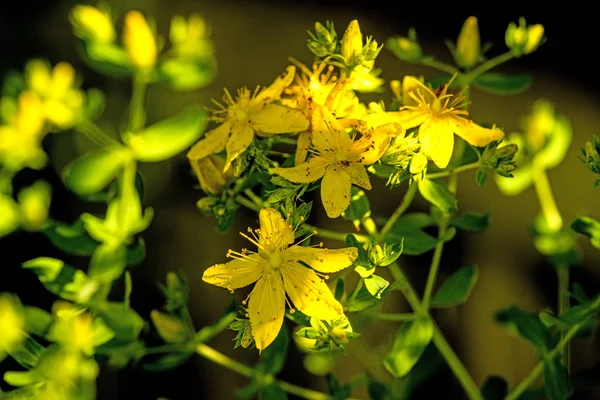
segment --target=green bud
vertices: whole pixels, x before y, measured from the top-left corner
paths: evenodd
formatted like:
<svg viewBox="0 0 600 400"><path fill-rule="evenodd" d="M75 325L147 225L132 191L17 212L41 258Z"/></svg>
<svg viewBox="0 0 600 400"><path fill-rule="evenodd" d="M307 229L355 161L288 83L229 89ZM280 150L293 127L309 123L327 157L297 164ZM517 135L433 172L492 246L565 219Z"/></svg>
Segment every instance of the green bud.
<svg viewBox="0 0 600 400"><path fill-rule="evenodd" d="M516 169L516 165L512 164L500 164L496 169L496 173L504 177L513 177L513 176L512 172Z"/></svg>
<svg viewBox="0 0 600 400"><path fill-rule="evenodd" d="M379 47L378 43L370 38L369 39L368 37L367 42L363 48L363 58L367 61L372 61L376 59L384 45L380 46Z"/></svg>
<svg viewBox="0 0 600 400"><path fill-rule="evenodd" d="M458 65L465 68L470 68L477 64L481 57L481 51L480 36L478 26L478 21L476 17L470 16L464 23L457 40L455 58Z"/></svg>
<svg viewBox="0 0 600 400"><path fill-rule="evenodd" d="M394 141L388 148L382 158L384 163L396 166L407 167L409 164L410 158L419 150L420 146L418 139L412 135L407 137L397 137Z"/></svg>
<svg viewBox="0 0 600 400"><path fill-rule="evenodd" d="M324 41L329 42L333 42L336 38L332 34L329 29L328 29L320 23L316 21L315 26L315 34L316 32L318 38L320 39L324 39Z"/></svg>
<svg viewBox="0 0 600 400"><path fill-rule="evenodd" d="M51 197L52 190L50 184L44 181L37 181L31 186L20 191L18 195L18 198L21 209L22 221L23 228L30 231L34 231L42 229L47 220Z"/></svg>
<svg viewBox="0 0 600 400"><path fill-rule="evenodd" d="M159 334L164 341L168 343L184 343L187 339L187 332L185 326L182 321L169 314L162 313L156 310L152 310L150 316Z"/></svg>
<svg viewBox="0 0 600 400"><path fill-rule="evenodd" d="M399 37L399 36L388 38L387 45L388 49L394 53L399 59L409 62L417 62L423 58L423 53L416 36L416 31L412 28L408 32L408 37Z"/></svg>
<svg viewBox="0 0 600 400"><path fill-rule="evenodd" d="M538 24L527 26L525 18L520 18L518 27L515 23L510 23L505 34L505 41L508 48L518 57L524 54L528 54L536 50L544 41L544 27L540 24Z"/></svg>
<svg viewBox="0 0 600 400"><path fill-rule="evenodd" d="M324 46L324 45L317 41L309 39L307 43L307 45L310 51L318 57L325 57L329 55L329 51L327 47Z"/></svg>
<svg viewBox="0 0 600 400"><path fill-rule="evenodd" d="M518 146L515 144L510 144L497 148L495 152L495 156L500 162L510 160L515 156L518 150Z"/></svg>
<svg viewBox="0 0 600 400"><path fill-rule="evenodd" d="M408 179L412 176L406 168L396 168L392 174L390 176L387 181L386 185L393 187L392 188L400 185L404 180Z"/></svg>
<svg viewBox="0 0 600 400"><path fill-rule="evenodd" d="M378 265L380 261L384 258L384 252L382 247L378 244L372 244L374 245L370 246L368 255L370 260L373 264L374 265Z"/></svg>
<svg viewBox="0 0 600 400"><path fill-rule="evenodd" d="M196 205L205 215L210 216L214 214L213 209L218 203L215 197L205 197L197 201Z"/></svg>
<svg viewBox="0 0 600 400"><path fill-rule="evenodd" d="M587 168L594 173L600 174L600 153L599 155L600 147L600 140L595 134L591 141L587 141L584 146L581 150L583 156L584 157L580 158Z"/></svg>

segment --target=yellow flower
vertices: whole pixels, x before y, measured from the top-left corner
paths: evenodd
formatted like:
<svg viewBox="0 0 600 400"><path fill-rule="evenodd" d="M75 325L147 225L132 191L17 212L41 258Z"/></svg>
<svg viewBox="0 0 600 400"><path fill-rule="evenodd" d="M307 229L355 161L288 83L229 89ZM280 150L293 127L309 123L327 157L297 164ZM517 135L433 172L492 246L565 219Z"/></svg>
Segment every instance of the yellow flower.
<svg viewBox="0 0 600 400"><path fill-rule="evenodd" d="M77 36L100 43L110 43L114 41L116 35L114 27L109 15L95 7L86 5L77 5L71 10L70 18L71 22L75 28Z"/></svg>
<svg viewBox="0 0 600 400"><path fill-rule="evenodd" d="M254 135L267 136L274 134L301 132L308 128L309 123L303 113L275 102L281 95L284 89L292 82L295 72L295 67L291 66L269 86L251 93L247 88L243 88L238 91L238 96L234 99L226 89L223 100L226 106L214 101L222 109L213 111L213 119L221 124L218 127L206 133L205 137L193 146L186 156L192 163L211 154L218 153L225 149L228 153L223 171L227 171L230 167L232 162L248 148L254 139Z"/></svg>
<svg viewBox="0 0 600 400"><path fill-rule="evenodd" d="M157 46L155 37L142 13L138 11L132 10L127 13L125 17L124 39L124 43L129 55L131 62L136 66L140 68L145 69L153 67L156 61L157 55Z"/></svg>
<svg viewBox="0 0 600 400"><path fill-rule="evenodd" d="M321 196L325 210L330 218L336 218L342 214L350 204L350 193L352 183L368 190L372 189L365 166L375 163L383 154L398 128L392 124L386 124L374 130L364 130L359 121L350 121L349 126L365 132L359 140L355 140L349 136L341 122L337 120L326 108L322 107L316 109L313 115L312 128L312 141L315 155L302 164L291 168L275 168L271 171L294 183L310 183L322 178L321 189Z"/></svg>
<svg viewBox="0 0 600 400"><path fill-rule="evenodd" d="M434 91L426 86L415 77L409 77L404 80L403 86L411 87L415 84L418 88L407 93L417 103L413 105L407 105L397 112L371 114L365 118L369 126L387 122L395 122L401 125L404 130L419 126L418 138L421 145L421 151L428 157L433 160L437 167L444 168L448 165L453 150L455 133L472 145L480 148L492 142L500 139L505 135L501 130L484 128L467 119L468 111L463 109L465 99L461 94L455 95L446 93L449 85L444 85L440 90Z"/></svg>
<svg viewBox="0 0 600 400"><path fill-rule="evenodd" d="M23 340L27 336L24 331L25 325L25 320L22 308L17 298L5 293L0 294L0 361L2 358L2 353L9 353L15 349Z"/></svg>
<svg viewBox="0 0 600 400"><path fill-rule="evenodd" d="M215 194L219 193L227 184L233 176L229 171L224 173L223 170L225 164L225 160L221 157L211 154L204 158L190 160L191 165L194 172L199 181L201 187L205 192Z"/></svg>
<svg viewBox="0 0 600 400"><path fill-rule="evenodd" d="M285 312L286 294L297 309L307 315L323 319L336 319L344 316L341 304L336 300L323 279L328 277L316 272L327 274L339 271L351 265L357 257L357 248L347 248L334 250L293 245L295 238L293 229L274 208L264 208L259 212L260 229L248 230L252 236L240 233L258 248L258 252L244 250L240 252L230 251L227 256L234 259L228 263L214 265L204 272L203 281L232 291L256 282L255 287L249 296L247 312L251 323L252 333L258 349L263 350L276 338L282 325ZM302 262L312 268L307 268Z"/></svg>

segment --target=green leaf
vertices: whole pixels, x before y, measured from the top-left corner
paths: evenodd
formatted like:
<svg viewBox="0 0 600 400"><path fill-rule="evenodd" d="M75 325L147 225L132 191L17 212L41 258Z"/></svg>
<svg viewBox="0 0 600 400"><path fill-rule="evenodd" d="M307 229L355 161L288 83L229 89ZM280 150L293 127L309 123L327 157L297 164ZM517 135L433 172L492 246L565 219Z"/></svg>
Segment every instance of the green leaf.
<svg viewBox="0 0 600 400"><path fill-rule="evenodd" d="M156 162L168 159L185 150L198 140L204 129L207 122L206 113L200 106L191 106L182 112L176 115L155 124L139 132L135 133L130 132L124 135L123 139L133 152L134 157L138 160L144 162Z"/></svg>
<svg viewBox="0 0 600 400"><path fill-rule="evenodd" d="M410 213L399 218L387 236L386 241L389 243L396 243L402 241L403 245L403 253L407 255L418 255L423 254L433 249L436 245L438 240L434 237L423 231L423 228L435 225L433 218L429 215L424 213Z"/></svg>
<svg viewBox="0 0 600 400"><path fill-rule="evenodd" d="M83 222L78 219L71 225L56 221L50 221L47 226L43 231L47 238L60 250L71 255L84 256L91 256L98 246L100 244L90 237L86 231Z"/></svg>
<svg viewBox="0 0 600 400"><path fill-rule="evenodd" d="M92 257L88 271L88 276L99 282L105 283L109 283L119 278L124 273L126 265L126 248L122 245L115 246L107 244L103 244L97 248Z"/></svg>
<svg viewBox="0 0 600 400"><path fill-rule="evenodd" d="M385 290L389 285L388 281L381 277L373 274L366 278L364 278L364 284L366 288L372 296L378 299L381 299L381 296Z"/></svg>
<svg viewBox="0 0 600 400"><path fill-rule="evenodd" d="M96 71L113 78L120 78L132 76L133 69L131 66L127 52L122 48L115 44L111 44L81 40L77 48L80 56L86 64Z"/></svg>
<svg viewBox="0 0 600 400"><path fill-rule="evenodd" d="M403 377L408 374L418 361L425 349L432 339L434 330L432 322L427 318L404 322L395 339L391 352L383 359L384 366L394 377L399 378Z"/></svg>
<svg viewBox="0 0 600 400"><path fill-rule="evenodd" d="M566 400L570 397L571 391L569 385L568 374L566 369L560 362L559 358L555 358L551 360L545 360L542 372L542 376L544 384L544 388L549 400Z"/></svg>
<svg viewBox="0 0 600 400"><path fill-rule="evenodd" d="M488 178L488 173L486 169L487 168L481 167L477 169L476 176L476 182L478 186L483 187L485 184ZM508 179L510 178L505 178Z"/></svg>
<svg viewBox="0 0 600 400"><path fill-rule="evenodd" d="M353 265L361 266L367 268L371 268L371 263L369 259L367 251L365 250L363 246L356 238L353 234L348 234L345 241L346 247L353 247L357 248L358 256Z"/></svg>
<svg viewBox="0 0 600 400"><path fill-rule="evenodd" d="M201 89L211 83L215 76L216 72L216 63L213 57L206 57L195 59L184 59L180 58L172 59L168 59L158 64L157 73L158 80L167 84L174 90L183 91L189 91Z"/></svg>
<svg viewBox="0 0 600 400"><path fill-rule="evenodd" d="M508 384L504 378L497 376L489 376L484 383L481 392L485 400L503 400L508 393Z"/></svg>
<svg viewBox="0 0 600 400"><path fill-rule="evenodd" d="M127 266L134 266L139 264L145 259L146 255L146 250L145 241L140 237L137 241L135 245L127 248L126 261Z"/></svg>
<svg viewBox="0 0 600 400"><path fill-rule="evenodd" d="M490 213L488 212L484 214L473 212L467 212L454 219L453 224L458 228L465 231L470 232L480 232L486 229L490 224Z"/></svg>
<svg viewBox="0 0 600 400"><path fill-rule="evenodd" d="M448 278L439 289L431 301L431 308L439 308L452 307L466 302L478 278L478 270L477 266L466 266L460 268L451 275Z"/></svg>
<svg viewBox="0 0 600 400"><path fill-rule="evenodd" d="M382 299L374 297L365 286L358 291L357 295L347 300L346 307L345 307L348 312L359 312L366 309L373 307L381 303Z"/></svg>
<svg viewBox="0 0 600 400"><path fill-rule="evenodd" d="M161 372L174 369L178 367L184 363L191 358L194 353L191 350L190 352L178 353L172 353L164 355L152 362L146 362L142 364L142 368L148 371L155 372Z"/></svg>
<svg viewBox="0 0 600 400"><path fill-rule="evenodd" d="M413 399L415 390L424 384L428 382L431 377L443 367L445 367L445 362L434 344L430 343L426 348L416 364L407 375L402 378L396 380L396 384L392 386L392 395L394 399Z"/></svg>
<svg viewBox="0 0 600 400"><path fill-rule="evenodd" d="M383 383L372 380L374 379L369 379L367 389L368 387L369 398L373 400L391 400L393 399L392 395L388 386Z"/></svg>
<svg viewBox="0 0 600 400"><path fill-rule="evenodd" d="M119 146L105 147L84 155L74 161L66 167L63 173L63 179L67 187L76 194L81 195L90 195L98 192L105 188L119 173L122 169L124 164L131 159L131 152L126 148Z"/></svg>
<svg viewBox="0 0 600 400"><path fill-rule="evenodd" d="M452 213L457 211L457 201L453 193L450 191L446 185L439 182L428 179L424 179L419 182L419 190L422 196L428 201L439 208L445 213Z"/></svg>
<svg viewBox="0 0 600 400"><path fill-rule="evenodd" d="M126 343L136 340L145 324L144 320L140 317L138 313L124 304L116 302L103 302L96 306L95 308L99 315L113 332L116 334L115 338L108 343Z"/></svg>
<svg viewBox="0 0 600 400"><path fill-rule="evenodd" d="M546 327L535 314L523 311L513 306L497 312L495 317L496 321L535 346L543 352L546 352L553 347L554 341L549 331Z"/></svg>
<svg viewBox="0 0 600 400"><path fill-rule="evenodd" d="M351 199L349 207L342 213L344 219L352 221L356 228L360 227L360 222L371 215L371 208L369 200L364 191L353 186L351 189Z"/></svg>
<svg viewBox="0 0 600 400"><path fill-rule="evenodd" d="M585 217L580 217L574 220L571 225L571 229L576 232L582 234L586 236L590 239L590 243L596 248L600 248L600 222L592 218L583 216Z"/></svg>
<svg viewBox="0 0 600 400"><path fill-rule="evenodd" d="M399 243L395 243L390 245L385 242L383 250L384 255L383 259L380 260L378 264L380 266L387 266L391 264L397 260L403 251L404 241L404 237Z"/></svg>
<svg viewBox="0 0 600 400"><path fill-rule="evenodd" d="M37 307L29 306L24 307L25 312L25 316L26 332L36 335L40 337L44 337L49 328L53 321L51 314L44 310Z"/></svg>
<svg viewBox="0 0 600 400"><path fill-rule="evenodd" d="M260 391L258 398L260 400L285 400L288 398L286 393L277 383L273 382Z"/></svg>
<svg viewBox="0 0 600 400"><path fill-rule="evenodd" d="M339 302L343 296L345 292L345 283L343 278L342 277L338 277L336 283L334 294L334 296Z"/></svg>
<svg viewBox="0 0 600 400"><path fill-rule="evenodd" d="M473 82L473 86L486 92L498 95L512 95L521 93L529 88L532 82L532 75L524 73L516 74L506 74L491 72L487 72L476 78Z"/></svg>
<svg viewBox="0 0 600 400"><path fill-rule="evenodd" d="M289 334L285 325L283 325L276 339L264 350L261 353L260 359L256 365L257 369L266 374L271 374L275 375L280 372L284 365L287 355L289 340Z"/></svg>
<svg viewBox="0 0 600 400"><path fill-rule="evenodd" d="M352 389L350 385L344 384L337 379L332 372L326 376L327 381L329 394L333 397L333 400L345 400L350 396Z"/></svg>
<svg viewBox="0 0 600 400"><path fill-rule="evenodd" d="M78 273L81 274L82 272L69 265L65 264L63 261L46 257L41 257L27 261L21 265L23 268L32 270L47 290L54 294L62 297L64 287L73 281Z"/></svg>

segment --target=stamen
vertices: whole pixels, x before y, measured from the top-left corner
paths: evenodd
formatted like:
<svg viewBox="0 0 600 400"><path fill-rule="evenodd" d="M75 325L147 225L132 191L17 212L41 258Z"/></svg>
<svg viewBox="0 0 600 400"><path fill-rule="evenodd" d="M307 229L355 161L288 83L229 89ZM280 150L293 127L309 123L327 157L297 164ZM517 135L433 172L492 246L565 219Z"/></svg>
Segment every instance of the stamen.
<svg viewBox="0 0 600 400"><path fill-rule="evenodd" d="M292 304L287 297L288 296L283 297L285 298L286 303L288 306L290 310L290 313L293 314L295 313L295 309L294 309Z"/></svg>

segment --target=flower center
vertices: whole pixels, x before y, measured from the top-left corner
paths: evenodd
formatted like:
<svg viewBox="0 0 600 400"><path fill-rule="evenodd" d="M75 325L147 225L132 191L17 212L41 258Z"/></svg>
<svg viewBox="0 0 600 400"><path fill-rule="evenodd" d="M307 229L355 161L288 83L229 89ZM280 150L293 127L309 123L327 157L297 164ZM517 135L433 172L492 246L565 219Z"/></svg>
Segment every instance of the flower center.
<svg viewBox="0 0 600 400"><path fill-rule="evenodd" d="M441 102L440 99L436 98L431 102L430 106L432 111L433 112L437 114L442 112L443 111L443 107Z"/></svg>
<svg viewBox="0 0 600 400"><path fill-rule="evenodd" d="M276 269L280 267L284 260L284 259L281 252L275 252L277 253L273 253L268 256L268 263L271 268Z"/></svg>
<svg viewBox="0 0 600 400"><path fill-rule="evenodd" d="M233 110L233 115L235 118L236 119L241 121L246 120L248 116L248 112L244 109L240 108L237 108Z"/></svg>

